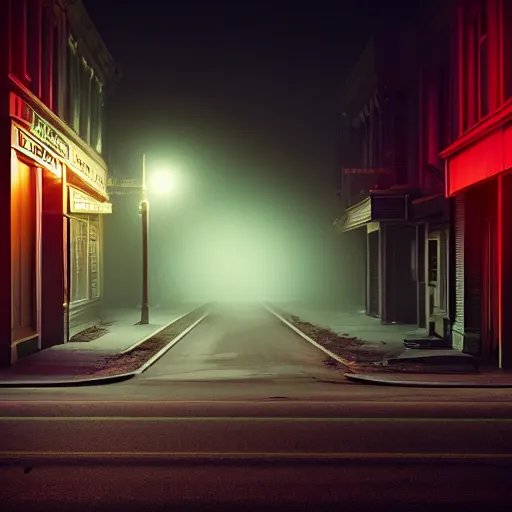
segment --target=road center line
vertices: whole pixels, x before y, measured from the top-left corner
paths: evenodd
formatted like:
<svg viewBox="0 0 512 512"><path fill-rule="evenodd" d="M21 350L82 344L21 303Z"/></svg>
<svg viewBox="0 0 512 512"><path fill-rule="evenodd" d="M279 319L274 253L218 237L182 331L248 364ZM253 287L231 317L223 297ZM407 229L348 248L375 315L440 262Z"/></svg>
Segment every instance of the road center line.
<svg viewBox="0 0 512 512"><path fill-rule="evenodd" d="M210 458L215 459L230 459L234 460L253 459L313 459L336 460L359 460L376 459L393 461L398 460L418 459L425 460L449 459L456 460L483 460L487 459L512 460L512 454L502 453L464 453L398 452L146 452L124 451L115 452L99 451L73 451L69 452L59 451L0 451L0 459L24 458L65 459L72 457L77 458L133 458L189 460Z"/></svg>
<svg viewBox="0 0 512 512"><path fill-rule="evenodd" d="M156 417L144 416L7 416L0 418L1 422L43 421L50 422L92 422L96 421L113 422L286 422L290 423L297 422L335 422L339 423L348 422L368 422L437 423L512 423L512 418L446 418L416 417L412 418L402 417L245 417L231 417L227 416L211 417L196 417L190 416L184 417L160 416Z"/></svg>

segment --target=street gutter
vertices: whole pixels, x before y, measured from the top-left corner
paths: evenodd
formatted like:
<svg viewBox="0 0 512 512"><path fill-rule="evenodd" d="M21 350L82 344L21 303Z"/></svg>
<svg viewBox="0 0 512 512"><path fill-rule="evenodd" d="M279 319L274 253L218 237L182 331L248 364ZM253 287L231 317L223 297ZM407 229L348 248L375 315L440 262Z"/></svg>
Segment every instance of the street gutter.
<svg viewBox="0 0 512 512"><path fill-rule="evenodd" d="M281 315L272 309L271 307L264 303L262 304L267 310L301 337L333 359L337 362L346 367L352 372L355 372L354 368L357 368L357 363L352 362L345 359L329 350L308 336Z"/></svg>
<svg viewBox="0 0 512 512"><path fill-rule="evenodd" d="M486 383L470 382L429 381L411 380L406 378L399 380L390 379L383 376L375 376L367 374L358 374L353 372L351 373L345 373L344 377L350 381L361 384L387 386L421 388L456 388L489 389L491 388L500 389L512 388L512 382L507 383L491 382Z"/></svg>

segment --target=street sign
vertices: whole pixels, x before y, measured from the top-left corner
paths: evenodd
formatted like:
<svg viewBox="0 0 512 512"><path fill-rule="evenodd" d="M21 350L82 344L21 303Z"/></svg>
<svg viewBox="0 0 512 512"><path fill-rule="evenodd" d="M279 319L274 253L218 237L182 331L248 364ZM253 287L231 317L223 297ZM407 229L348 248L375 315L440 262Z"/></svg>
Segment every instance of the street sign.
<svg viewBox="0 0 512 512"><path fill-rule="evenodd" d="M107 185L107 190L110 195L131 195L140 194L142 189L142 183L140 180L128 178L109 178Z"/></svg>

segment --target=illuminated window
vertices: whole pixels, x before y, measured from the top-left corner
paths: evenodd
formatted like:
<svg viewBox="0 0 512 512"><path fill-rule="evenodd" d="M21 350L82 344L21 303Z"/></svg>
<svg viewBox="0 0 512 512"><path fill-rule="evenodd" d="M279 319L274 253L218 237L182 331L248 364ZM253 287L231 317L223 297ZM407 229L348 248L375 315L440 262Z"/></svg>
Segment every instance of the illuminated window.
<svg viewBox="0 0 512 512"><path fill-rule="evenodd" d="M75 302L88 299L89 298L88 289L88 247L87 243L88 235L88 223L80 219L72 218L70 222L71 239L70 250L71 296L71 302Z"/></svg>
<svg viewBox="0 0 512 512"><path fill-rule="evenodd" d="M100 256L99 249L99 221L98 216L92 216L85 215L77 217L70 218L70 275L71 287L70 294L72 303L92 299L98 298L100 294L99 281L100 270L99 267Z"/></svg>
<svg viewBox="0 0 512 512"><path fill-rule="evenodd" d="M89 216L89 237L88 241L89 251L88 258L89 256L89 291L91 299L98 298L100 293L99 286L99 241L100 237L99 230L99 220L98 216Z"/></svg>

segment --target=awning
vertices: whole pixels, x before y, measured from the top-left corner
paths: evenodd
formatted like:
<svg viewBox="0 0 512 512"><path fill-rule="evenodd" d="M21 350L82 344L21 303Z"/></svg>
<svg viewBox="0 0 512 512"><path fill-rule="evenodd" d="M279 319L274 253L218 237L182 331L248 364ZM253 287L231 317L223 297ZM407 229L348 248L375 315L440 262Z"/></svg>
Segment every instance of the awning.
<svg viewBox="0 0 512 512"><path fill-rule="evenodd" d="M406 189L399 189L395 190L375 190L371 191L368 197L355 205L345 210L344 218L336 220L335 224L339 226L342 231L347 231L361 227L365 225L369 222L392 221L404 221L410 219L410 208L411 196L414 196L413 191Z"/></svg>

